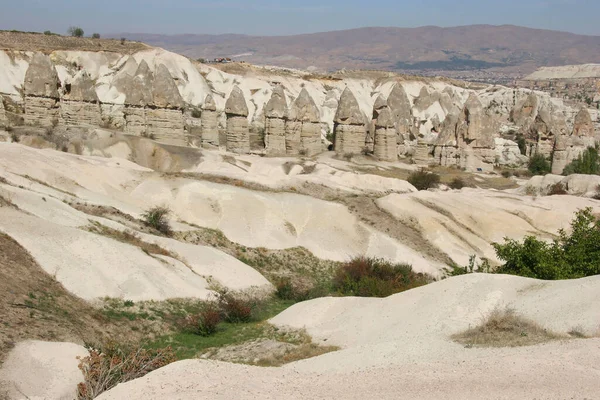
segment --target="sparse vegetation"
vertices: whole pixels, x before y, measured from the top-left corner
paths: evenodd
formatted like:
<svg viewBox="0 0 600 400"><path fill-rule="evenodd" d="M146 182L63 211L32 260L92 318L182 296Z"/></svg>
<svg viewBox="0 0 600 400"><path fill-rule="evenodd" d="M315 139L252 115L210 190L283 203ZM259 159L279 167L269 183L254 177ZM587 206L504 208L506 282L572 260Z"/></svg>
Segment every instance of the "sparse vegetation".
<svg viewBox="0 0 600 400"><path fill-rule="evenodd" d="M464 180L460 178L457 177L452 180L449 185L450 188L455 190L459 190L467 186Z"/></svg>
<svg viewBox="0 0 600 400"><path fill-rule="evenodd" d="M418 190L427 190L431 188L437 188L441 180L440 175L422 169L422 170L411 173L408 177L408 182L412 184Z"/></svg>
<svg viewBox="0 0 600 400"><path fill-rule="evenodd" d="M193 108L191 112L191 116L194 118L201 118L202 113L201 110L197 109L198 108Z"/></svg>
<svg viewBox="0 0 600 400"><path fill-rule="evenodd" d="M67 31L68 35L74 37L80 38L84 36L84 31L81 27L75 26L71 26Z"/></svg>
<svg viewBox="0 0 600 400"><path fill-rule="evenodd" d="M563 171L563 175L567 176L573 174L581 174L600 175L600 157L598 153L598 147L589 147L587 149L568 165L567 165Z"/></svg>
<svg viewBox="0 0 600 400"><path fill-rule="evenodd" d="M549 196L558 195L567 195L568 193L564 184L560 182L557 182L550 187L548 193Z"/></svg>
<svg viewBox="0 0 600 400"><path fill-rule="evenodd" d="M452 264L449 268L446 268L446 272L447 276L457 276L474 273L489 273L493 271L488 259L483 259L481 263L477 263L477 255L470 255L468 266L462 267L456 264Z"/></svg>
<svg viewBox="0 0 600 400"><path fill-rule="evenodd" d="M519 315L513 309L506 309L496 309L484 320L480 326L466 330L468 331L451 336L453 340L468 347L509 347L528 346L555 340L559 339L562 337L541 327L534 322Z"/></svg>
<svg viewBox="0 0 600 400"><path fill-rule="evenodd" d="M177 360L169 347L161 349L146 349L135 346L124 346L113 343L109 343L100 346L88 345L89 356L81 359L79 365L84 377L84 381L78 385L77 392L78 400L90 400L95 398L119 384L134 380Z"/></svg>
<svg viewBox="0 0 600 400"><path fill-rule="evenodd" d="M346 296L373 297L387 297L391 295L429 283L432 280L427 276L413 271L411 266L407 264L394 264L381 259L360 256L353 259L339 267L333 279L333 288L338 294Z"/></svg>
<svg viewBox="0 0 600 400"><path fill-rule="evenodd" d="M571 231L570 235L564 230L559 230L559 237L550 244L533 236L528 236L521 242L506 238L503 244L493 243L498 258L505 263L494 272L546 280L569 279L575 279L600 274L600 222L593 213L590 207L577 212L571 223Z"/></svg>
<svg viewBox="0 0 600 400"><path fill-rule="evenodd" d="M165 206L155 206L145 211L142 215L143 220L146 225L151 227L155 229L166 236L171 236L172 232L168 217L170 213L170 209Z"/></svg>
<svg viewBox="0 0 600 400"><path fill-rule="evenodd" d="M545 175L551 172L551 165L549 161L541 154L537 153L531 157L528 164L528 170L534 175Z"/></svg>

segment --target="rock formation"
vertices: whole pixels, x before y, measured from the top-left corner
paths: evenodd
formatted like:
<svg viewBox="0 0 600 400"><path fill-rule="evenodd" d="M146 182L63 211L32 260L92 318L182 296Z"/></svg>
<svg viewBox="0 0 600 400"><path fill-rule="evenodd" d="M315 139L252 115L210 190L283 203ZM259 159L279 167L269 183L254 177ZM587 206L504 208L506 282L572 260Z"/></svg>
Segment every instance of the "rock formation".
<svg viewBox="0 0 600 400"><path fill-rule="evenodd" d="M363 115L361 111L358 103L354 95L347 86L341 96L337 111L334 120L335 146L335 150L338 155L343 156L354 154L360 154L365 147L366 141L366 129Z"/></svg>
<svg viewBox="0 0 600 400"><path fill-rule="evenodd" d="M7 125L7 122L5 110L2 97L0 94L0 128L4 129Z"/></svg>
<svg viewBox="0 0 600 400"><path fill-rule="evenodd" d="M66 86L66 92L60 104L61 118L66 125L85 125L96 126L100 125L102 121L100 103L90 76L85 71L81 71L75 78L72 83Z"/></svg>
<svg viewBox="0 0 600 400"><path fill-rule="evenodd" d="M562 119L562 124L558 124L559 128L555 128L556 133L553 148L551 153L552 157L552 174L562 174L565 167L579 156L586 148L595 146L595 135L593 123L587 109L582 108L575 118L573 129L570 136L567 132L567 127ZM538 143L538 149L541 147Z"/></svg>
<svg viewBox="0 0 600 400"><path fill-rule="evenodd" d="M374 152L374 142L376 127L376 122L379 117L380 112L387 108L389 114L390 112L389 108L387 105L387 100L380 94L376 99L373 108L373 112L371 120L369 125L367 128L367 134L366 138L365 145L369 152Z"/></svg>
<svg viewBox="0 0 600 400"><path fill-rule="evenodd" d="M410 136L413 125L413 120L411 104L404 89L401 84L395 84L388 97L387 104L391 111L396 124L396 128L399 136L398 144L402 143L406 140L410 140Z"/></svg>
<svg viewBox="0 0 600 400"><path fill-rule="evenodd" d="M434 156L435 161L442 166L456 166L459 164L458 155L458 144L456 131L459 117L458 112L452 112L446 116L446 117L442 124L437 140L435 143Z"/></svg>
<svg viewBox="0 0 600 400"><path fill-rule="evenodd" d="M527 134L530 127L533 123L536 116L538 112L539 101L536 95L532 92L523 100L516 105L511 112L510 116L510 120L521 129L521 133Z"/></svg>
<svg viewBox="0 0 600 400"><path fill-rule="evenodd" d="M26 72L24 86L24 107L25 111L24 120L27 125L54 126L58 124L59 120L59 94L60 82L55 68L49 57L41 53L35 53Z"/></svg>
<svg viewBox="0 0 600 400"><path fill-rule="evenodd" d="M321 136L321 129L319 119L319 111L314 101L309 94L307 90L303 88L297 98L292 104L289 109L285 126L286 155L298 155L298 154L310 156L316 155L322 151Z"/></svg>
<svg viewBox="0 0 600 400"><path fill-rule="evenodd" d="M128 134L147 136L147 113L146 106L153 104L151 85L147 85L143 82L147 80L139 76L131 77L125 74L119 83L126 96L124 110L125 130Z"/></svg>
<svg viewBox="0 0 600 400"><path fill-rule="evenodd" d="M265 144L267 156L284 156L286 153L286 138L285 134L287 109L288 107L283 86L278 85L274 89L270 99L265 108Z"/></svg>
<svg viewBox="0 0 600 400"><path fill-rule="evenodd" d="M249 112L243 93L240 88L236 85L233 89L229 97L226 102L225 109L225 113L227 118L226 137L226 147L227 151L242 154L247 154L250 150L250 145L248 121L247 117Z"/></svg>
<svg viewBox="0 0 600 400"><path fill-rule="evenodd" d="M398 157L397 152L397 145L396 132L394 120L391 110L386 106L385 106L377 111L377 118L375 122L374 147L374 156L383 161L397 161Z"/></svg>
<svg viewBox="0 0 600 400"><path fill-rule="evenodd" d="M184 103L177 87L166 66L162 64L158 67L152 86L152 92L153 106L146 111L147 132L149 136L154 137L159 141L170 144L179 145L186 145L187 142L184 133L183 107ZM151 77L151 71L143 71L142 76ZM142 61L139 70L146 64Z"/></svg>
<svg viewBox="0 0 600 400"><path fill-rule="evenodd" d="M208 94L205 99L201 116L202 145L219 146L218 114L215 101L212 95Z"/></svg>
<svg viewBox="0 0 600 400"><path fill-rule="evenodd" d="M588 111L586 108L582 108L575 117L573 131L572 135L578 137L594 137L595 135L594 124Z"/></svg>
<svg viewBox="0 0 600 400"><path fill-rule="evenodd" d="M422 111L426 110L433 105L439 95L434 95L430 94L426 86L423 86L420 91L419 96L415 100L414 105L417 110Z"/></svg>

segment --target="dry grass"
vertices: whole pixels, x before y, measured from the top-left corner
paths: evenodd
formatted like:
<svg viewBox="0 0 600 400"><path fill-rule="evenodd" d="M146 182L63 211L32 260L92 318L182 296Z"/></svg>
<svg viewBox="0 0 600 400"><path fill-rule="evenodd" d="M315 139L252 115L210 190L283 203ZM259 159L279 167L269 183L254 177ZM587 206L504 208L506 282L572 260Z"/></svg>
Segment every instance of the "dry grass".
<svg viewBox="0 0 600 400"><path fill-rule="evenodd" d="M147 254L156 254L166 256L177 259L177 255L156 244L143 241L135 232L126 230L127 231L121 231L113 229L96 222L92 222L87 228L89 232L105 236L123 243L129 244L133 246L138 247Z"/></svg>
<svg viewBox="0 0 600 400"><path fill-rule="evenodd" d="M470 329L466 331L452 336L452 340L470 347L512 347L529 346L556 340L564 339L565 337L552 332L543 328L534 322L518 315L513 309L496 309L483 322L480 326Z"/></svg>

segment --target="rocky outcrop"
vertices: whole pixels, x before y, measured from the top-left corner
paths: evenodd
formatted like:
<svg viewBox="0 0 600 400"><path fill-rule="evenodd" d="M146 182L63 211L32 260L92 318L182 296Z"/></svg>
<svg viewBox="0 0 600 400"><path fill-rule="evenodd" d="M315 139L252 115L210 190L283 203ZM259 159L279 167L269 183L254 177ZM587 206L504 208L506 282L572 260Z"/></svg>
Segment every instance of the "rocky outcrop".
<svg viewBox="0 0 600 400"><path fill-rule="evenodd" d="M35 53L26 72L24 86L24 120L27 125L53 126L57 125L59 121L59 96L60 80L53 64L49 57L41 53Z"/></svg>
<svg viewBox="0 0 600 400"><path fill-rule="evenodd" d="M537 113L538 113L539 101L538 97L532 92L523 100L516 105L513 109L510 114L510 120L517 126L521 129L521 133L527 134L536 117Z"/></svg>
<svg viewBox="0 0 600 400"><path fill-rule="evenodd" d="M65 94L60 104L60 110L61 120L67 125L81 125L98 126L102 123L102 119L100 103L93 83L89 75L85 71L81 71L75 78L72 83L67 85Z"/></svg>
<svg viewBox="0 0 600 400"><path fill-rule="evenodd" d="M398 144L402 144L405 140L409 140L413 125L413 120L411 104L403 87L399 84L395 84L391 91L387 101L388 106L390 109L396 125L397 132L399 136Z"/></svg>
<svg viewBox="0 0 600 400"><path fill-rule="evenodd" d="M453 113L448 114L443 122L436 142L434 148L434 160L442 166L456 166L459 164L457 132L456 133L459 116L458 113L451 112Z"/></svg>
<svg viewBox="0 0 600 400"><path fill-rule="evenodd" d="M0 96L0 128L4 129L7 125L7 120L2 96Z"/></svg>
<svg viewBox="0 0 600 400"><path fill-rule="evenodd" d="M227 118L226 137L226 147L227 151L240 154L247 154L250 150L250 143L248 121L248 109L242 90L237 86L235 86L226 102L225 109L225 113Z"/></svg>
<svg viewBox="0 0 600 400"><path fill-rule="evenodd" d="M153 101L152 106L147 110L146 115L147 131L148 135L163 143L183 146L187 144L184 131L183 107L184 103L177 87L168 70L165 65L161 64L158 68L152 84L152 97ZM152 73L144 70L142 75L148 76ZM141 62L138 71L145 65L145 62ZM136 78L143 80L139 74Z"/></svg>
<svg viewBox="0 0 600 400"><path fill-rule="evenodd" d="M574 125L572 135L579 137L594 137L595 135L594 123L592 121L589 111L585 108L581 108L581 109L576 116L574 121Z"/></svg>
<svg viewBox="0 0 600 400"><path fill-rule="evenodd" d="M395 123L391 110L386 105L377 111L377 118L375 122L374 147L374 156L383 161L397 161L398 157L397 152L397 145Z"/></svg>
<svg viewBox="0 0 600 400"><path fill-rule="evenodd" d="M270 99L265 108L265 142L266 154L270 156L284 156L286 153L286 138L285 134L287 109L288 107L283 86L276 86L273 91Z"/></svg>
<svg viewBox="0 0 600 400"><path fill-rule="evenodd" d="M417 110L422 111L426 110L433 105L439 96L437 93L432 94L431 95L426 86L423 86L420 91L419 96L415 100L414 105Z"/></svg>
<svg viewBox="0 0 600 400"><path fill-rule="evenodd" d="M201 116L202 145L219 146L218 114L215 101L212 95L208 94L205 99Z"/></svg>
<svg viewBox="0 0 600 400"><path fill-rule="evenodd" d="M366 129L363 115L361 111L358 103L354 95L347 86L341 96L337 111L334 120L335 146L336 155L344 156L361 153L365 147L366 141Z"/></svg>
<svg viewBox="0 0 600 400"><path fill-rule="evenodd" d="M285 126L286 155L298 155L298 154L310 156L318 154L322 151L320 119L319 111L314 101L306 89L303 88L297 98L292 104L289 109Z"/></svg>
<svg viewBox="0 0 600 400"><path fill-rule="evenodd" d="M366 147L369 152L374 152L374 142L376 127L376 121L379 117L380 112L387 107L389 113L389 108L387 105L387 100L380 94L376 99L373 108L373 112L370 123L367 127L367 134L365 144Z"/></svg>

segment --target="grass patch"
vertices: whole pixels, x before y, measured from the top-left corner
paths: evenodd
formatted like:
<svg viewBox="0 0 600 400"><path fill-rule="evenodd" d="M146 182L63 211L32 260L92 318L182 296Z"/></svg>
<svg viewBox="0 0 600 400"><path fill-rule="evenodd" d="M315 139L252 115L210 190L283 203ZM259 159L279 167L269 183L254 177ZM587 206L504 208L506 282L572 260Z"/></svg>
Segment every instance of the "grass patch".
<svg viewBox="0 0 600 400"><path fill-rule="evenodd" d="M453 340L468 347L515 347L535 345L564 338L564 337L543 328L534 322L519 315L512 309L496 309L484 320L480 326L470 329L466 331L452 336Z"/></svg>
<svg viewBox="0 0 600 400"><path fill-rule="evenodd" d="M147 254L156 254L166 256L177 259L177 255L156 244L143 241L134 231L124 230L126 231L121 231L113 229L92 220L91 223L87 228L89 232L105 236L123 243L129 244L133 246L138 247Z"/></svg>

